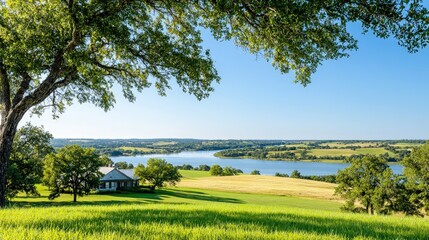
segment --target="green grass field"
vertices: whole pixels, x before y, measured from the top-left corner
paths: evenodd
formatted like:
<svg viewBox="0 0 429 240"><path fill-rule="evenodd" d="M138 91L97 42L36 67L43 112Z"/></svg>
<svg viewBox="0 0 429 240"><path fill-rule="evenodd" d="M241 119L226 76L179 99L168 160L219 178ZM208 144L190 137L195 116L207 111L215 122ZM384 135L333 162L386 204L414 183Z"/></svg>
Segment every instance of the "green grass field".
<svg viewBox="0 0 429 240"><path fill-rule="evenodd" d="M0 240L29 239L426 239L429 234L429 220L424 218L393 216L372 216L339 212L339 201L266 194L254 193L224 192L224 191L179 187L171 187L159 190L155 193L142 193L91 195L79 198L77 203L71 203L72 196L67 194L53 201L46 199L48 192L46 188L39 186L42 197L29 197L21 196L16 198L12 206L0 212ZM222 180L237 184L237 179L246 180L246 185L252 185L252 179L245 176L229 177L210 177L197 175L195 171L181 171L185 177L184 182L196 182L211 179L215 182ZM322 188L324 185L312 181L302 180L304 184ZM281 178L271 177L273 181ZM254 181L260 179L255 176Z"/></svg>

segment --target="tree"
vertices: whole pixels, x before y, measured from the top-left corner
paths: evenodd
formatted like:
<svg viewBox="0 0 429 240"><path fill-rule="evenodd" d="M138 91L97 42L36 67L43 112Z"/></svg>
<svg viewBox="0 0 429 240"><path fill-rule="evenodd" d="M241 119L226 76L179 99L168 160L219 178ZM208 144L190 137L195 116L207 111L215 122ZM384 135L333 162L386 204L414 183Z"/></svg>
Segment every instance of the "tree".
<svg viewBox="0 0 429 240"><path fill-rule="evenodd" d="M130 163L129 165L127 162L123 161L122 162L118 162L114 164L116 168L117 167L119 169L132 169L134 168L133 164Z"/></svg>
<svg viewBox="0 0 429 240"><path fill-rule="evenodd" d="M254 170L250 172L250 175L261 175L259 170Z"/></svg>
<svg viewBox="0 0 429 240"><path fill-rule="evenodd" d="M335 190L335 194L339 195L347 201L343 208L346 210L356 210L355 204L357 200L363 206L368 214L379 213L386 213L390 208L389 204L390 200L394 194L394 189L395 185L392 171L388 165L386 160L376 156L368 155L361 158L350 158L351 165L345 169L338 172L337 179L338 185Z"/></svg>
<svg viewBox="0 0 429 240"><path fill-rule="evenodd" d="M209 166L205 164L201 165L199 165L198 170L203 171L210 171L210 166Z"/></svg>
<svg viewBox="0 0 429 240"><path fill-rule="evenodd" d="M219 176L223 175L223 171L222 167L216 164L214 165L212 165L209 172L211 174L209 175L215 176Z"/></svg>
<svg viewBox="0 0 429 240"><path fill-rule="evenodd" d="M429 153L429 142L419 147L414 148L409 157L404 158L402 162L404 169L404 173L407 179L407 188L413 191L410 196L410 200L414 202L419 202L424 208L427 214L429 211Z"/></svg>
<svg viewBox="0 0 429 240"><path fill-rule="evenodd" d="M32 126L30 123L28 123L18 130L14 140L13 147L7 172L7 197L10 199L16 196L17 192L24 192L29 195L37 195L39 194L35 186L35 184L41 181L43 174L43 160L46 155L53 152L54 150L50 143L52 136L49 132L47 132L41 127Z"/></svg>
<svg viewBox="0 0 429 240"><path fill-rule="evenodd" d="M142 181L148 182L152 191L157 187L164 187L165 183L169 183L170 185L174 185L179 182L182 176L179 172L177 167L175 167L171 164L162 159L151 158L147 162L146 168L143 164L139 164L135 169L135 175L139 177Z"/></svg>
<svg viewBox="0 0 429 240"><path fill-rule="evenodd" d="M212 83L220 80L208 50L203 49L200 28L207 28L217 40L232 40L239 46L255 54L261 54L283 73L295 70L295 81L307 85L311 75L324 60L348 56L349 51L357 49L357 42L347 30L347 23L361 21L364 31L372 30L376 36L384 38L392 36L398 39L400 44L413 53L428 43L428 11L419 0L413 2L392 0L380 1L296 1L292 0L262 1L137 1L133 0L99 1L68 0L48 1L9 0L1 2L0 9L0 115L0 206L5 207L6 171L18 123L28 110L39 113L48 106L52 107L55 117L76 100L81 103L90 102L106 110L110 109L115 101L112 87L115 83L120 85L124 96L132 102L135 98L133 89L139 91L150 86L149 76L161 95L165 95L165 89L170 88L169 80L173 78L184 91L194 95L199 99L206 98L213 89Z"/></svg>
<svg viewBox="0 0 429 240"><path fill-rule="evenodd" d="M297 170L293 170L290 176L292 178L301 178L301 173Z"/></svg>
<svg viewBox="0 0 429 240"><path fill-rule="evenodd" d="M50 154L46 157L45 162L43 182L51 189L51 194L49 195L49 199L54 199L60 196L60 194L66 191L71 191L73 195L73 202L77 202L77 196L89 195L90 191L98 188L99 180L102 175L99 171L99 168L104 165L101 157L95 153L95 149L91 148L82 148L77 145L70 145L62 148L55 154Z"/></svg>
<svg viewBox="0 0 429 240"><path fill-rule="evenodd" d="M227 166L223 169L223 170L221 175L224 176L231 176L241 174L243 173L242 170Z"/></svg>
<svg viewBox="0 0 429 240"><path fill-rule="evenodd" d="M420 210L422 207L422 203L419 199L414 196L415 192L412 188L409 187L408 181L406 177L402 175L395 177L395 183L394 194L391 200L391 210L398 212L402 212L407 215L414 215L423 216Z"/></svg>
<svg viewBox="0 0 429 240"><path fill-rule="evenodd" d="M107 156L106 155L102 155L100 158L103 164L103 166L109 167L114 165L114 162Z"/></svg>

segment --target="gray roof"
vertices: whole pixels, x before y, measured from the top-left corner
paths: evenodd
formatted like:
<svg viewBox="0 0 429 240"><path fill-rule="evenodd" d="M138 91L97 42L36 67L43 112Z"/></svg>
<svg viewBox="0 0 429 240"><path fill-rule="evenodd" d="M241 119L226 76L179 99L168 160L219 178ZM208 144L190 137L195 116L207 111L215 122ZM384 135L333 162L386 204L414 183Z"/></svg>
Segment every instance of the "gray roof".
<svg viewBox="0 0 429 240"><path fill-rule="evenodd" d="M115 180L124 180L131 179L138 180L139 178L134 175L134 169L119 169L112 167L102 167L98 170L103 174L103 177L101 179L102 181Z"/></svg>
<svg viewBox="0 0 429 240"><path fill-rule="evenodd" d="M99 170L103 175L105 175L114 169L116 168L113 167L100 167Z"/></svg>
<svg viewBox="0 0 429 240"><path fill-rule="evenodd" d="M121 172L127 176L133 179L137 180L139 179L136 175L135 177L134 170L135 169L119 169L120 173Z"/></svg>

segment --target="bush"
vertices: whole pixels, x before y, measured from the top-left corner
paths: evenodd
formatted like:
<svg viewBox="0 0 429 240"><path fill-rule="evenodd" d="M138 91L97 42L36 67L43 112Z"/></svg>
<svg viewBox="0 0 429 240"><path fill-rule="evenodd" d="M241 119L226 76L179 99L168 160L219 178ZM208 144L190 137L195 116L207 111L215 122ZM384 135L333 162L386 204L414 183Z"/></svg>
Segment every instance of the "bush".
<svg viewBox="0 0 429 240"><path fill-rule="evenodd" d="M243 173L242 170L230 167L225 167L223 170L223 171L222 175L225 176L229 176L241 174Z"/></svg>
<svg viewBox="0 0 429 240"><path fill-rule="evenodd" d="M284 173L280 173L276 172L274 176L279 177L289 177L289 175Z"/></svg>
<svg viewBox="0 0 429 240"><path fill-rule="evenodd" d="M205 165L199 165L199 167L197 169L201 171L210 171L210 166L203 164Z"/></svg>
<svg viewBox="0 0 429 240"><path fill-rule="evenodd" d="M250 175L260 175L260 171L258 170L254 170L250 172Z"/></svg>
<svg viewBox="0 0 429 240"><path fill-rule="evenodd" d="M222 167L218 166L220 165L214 164L216 165L212 165L209 172L210 172L210 175L215 176L221 176L223 173L223 171Z"/></svg>
<svg viewBox="0 0 429 240"><path fill-rule="evenodd" d="M292 178L301 178L301 173L297 170L293 170L290 176Z"/></svg>

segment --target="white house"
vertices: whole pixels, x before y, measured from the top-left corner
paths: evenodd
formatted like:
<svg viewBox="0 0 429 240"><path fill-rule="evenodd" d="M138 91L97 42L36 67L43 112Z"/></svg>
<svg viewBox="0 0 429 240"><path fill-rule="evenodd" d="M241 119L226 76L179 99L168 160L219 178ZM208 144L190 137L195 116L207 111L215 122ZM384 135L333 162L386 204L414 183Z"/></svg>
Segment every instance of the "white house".
<svg viewBox="0 0 429 240"><path fill-rule="evenodd" d="M100 180L100 182L99 186L97 190L100 191L115 191L119 188L124 187L131 187L138 186L139 184L139 178L137 178L134 174L134 169L119 169L112 167L102 167L98 170L103 174L103 176Z"/></svg>

